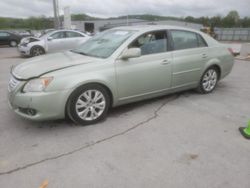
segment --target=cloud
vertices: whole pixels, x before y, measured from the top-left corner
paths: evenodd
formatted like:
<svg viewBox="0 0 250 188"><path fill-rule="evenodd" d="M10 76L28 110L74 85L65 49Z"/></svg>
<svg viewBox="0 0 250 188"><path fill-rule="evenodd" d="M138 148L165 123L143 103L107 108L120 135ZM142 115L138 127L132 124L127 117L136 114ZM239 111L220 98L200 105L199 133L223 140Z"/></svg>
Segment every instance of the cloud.
<svg viewBox="0 0 250 188"><path fill-rule="evenodd" d="M71 6L71 13L85 13L96 16L105 17L117 16L131 14L155 14L165 16L176 16L180 17L191 16L197 17L202 16L226 15L230 10L237 10L242 17L246 16L250 16L250 5L249 0L237 0L239 1L231 0L180 0L138 0L134 1L128 0L59 0L59 6L61 15L64 6ZM10 0L6 1L0 0L0 16L11 17L22 17L39 16L43 15L48 16L53 16L53 7L52 0L34 0L30 1L24 0Z"/></svg>

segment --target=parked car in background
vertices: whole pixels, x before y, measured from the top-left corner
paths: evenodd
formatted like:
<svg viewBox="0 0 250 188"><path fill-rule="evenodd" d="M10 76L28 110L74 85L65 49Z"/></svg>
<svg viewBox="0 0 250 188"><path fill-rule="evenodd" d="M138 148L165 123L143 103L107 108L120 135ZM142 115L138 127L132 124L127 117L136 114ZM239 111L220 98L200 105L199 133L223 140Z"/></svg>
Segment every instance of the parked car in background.
<svg viewBox="0 0 250 188"><path fill-rule="evenodd" d="M16 47L19 43L21 41L22 37L21 35L17 34L7 31L1 31L0 29L0 45L8 45L12 47Z"/></svg>
<svg viewBox="0 0 250 188"><path fill-rule="evenodd" d="M106 117L109 108L128 103L189 89L195 89L204 94L212 92L215 88L218 81L222 79L230 73L233 67L234 59L229 49L206 34L195 30L172 26L154 26L136 26L115 28L96 35L75 50L47 55L20 64L12 69L9 85L9 102L14 111L21 116L33 120L63 119L66 115L74 121L82 125L95 123Z"/></svg>
<svg viewBox="0 0 250 188"><path fill-rule="evenodd" d="M21 55L28 56L38 56L47 53L59 52L60 51L72 49L77 47L84 43L84 42L90 38L91 37L81 32L72 30L51 30L49 31L48 31L40 37L31 37L23 38L18 46L18 49L21 54Z"/></svg>
<svg viewBox="0 0 250 188"><path fill-rule="evenodd" d="M23 37L21 38L33 36L33 33L32 35L31 30L15 30L11 31L11 32L21 36Z"/></svg>

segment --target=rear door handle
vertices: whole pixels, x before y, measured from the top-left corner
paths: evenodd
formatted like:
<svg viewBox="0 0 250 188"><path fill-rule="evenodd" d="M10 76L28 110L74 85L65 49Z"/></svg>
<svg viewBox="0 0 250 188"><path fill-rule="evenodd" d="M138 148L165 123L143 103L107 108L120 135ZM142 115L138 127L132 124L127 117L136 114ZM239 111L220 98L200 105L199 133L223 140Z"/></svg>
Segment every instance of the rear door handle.
<svg viewBox="0 0 250 188"><path fill-rule="evenodd" d="M161 64L164 65L170 64L170 61L166 59L165 59L163 60L162 60Z"/></svg>
<svg viewBox="0 0 250 188"><path fill-rule="evenodd" d="M207 58L208 57L207 54L202 54L202 58Z"/></svg>

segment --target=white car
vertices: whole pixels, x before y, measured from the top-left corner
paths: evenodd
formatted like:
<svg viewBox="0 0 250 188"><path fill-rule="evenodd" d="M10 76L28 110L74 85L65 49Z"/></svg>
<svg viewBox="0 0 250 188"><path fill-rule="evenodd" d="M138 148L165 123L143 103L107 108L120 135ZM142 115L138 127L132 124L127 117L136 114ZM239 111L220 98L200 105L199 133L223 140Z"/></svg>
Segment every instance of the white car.
<svg viewBox="0 0 250 188"><path fill-rule="evenodd" d="M91 37L88 35L78 31L70 30L56 30L47 33L38 38L36 37L29 37L23 38L18 46L18 49L22 56L38 56L47 53L59 52L60 51L72 49L76 48L82 44Z"/></svg>

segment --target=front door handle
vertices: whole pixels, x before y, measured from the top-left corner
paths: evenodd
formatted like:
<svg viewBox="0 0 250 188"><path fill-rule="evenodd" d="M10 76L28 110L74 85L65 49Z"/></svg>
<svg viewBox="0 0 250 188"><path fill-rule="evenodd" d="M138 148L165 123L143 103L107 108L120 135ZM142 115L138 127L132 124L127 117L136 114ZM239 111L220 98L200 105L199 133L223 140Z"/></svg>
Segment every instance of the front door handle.
<svg viewBox="0 0 250 188"><path fill-rule="evenodd" d="M161 64L164 65L170 64L170 61L166 59L165 59L163 60L162 60Z"/></svg>

